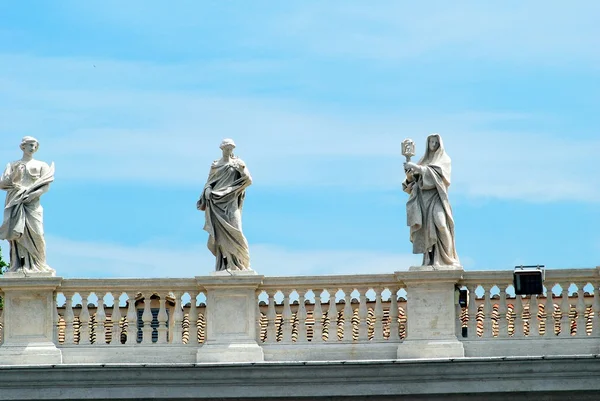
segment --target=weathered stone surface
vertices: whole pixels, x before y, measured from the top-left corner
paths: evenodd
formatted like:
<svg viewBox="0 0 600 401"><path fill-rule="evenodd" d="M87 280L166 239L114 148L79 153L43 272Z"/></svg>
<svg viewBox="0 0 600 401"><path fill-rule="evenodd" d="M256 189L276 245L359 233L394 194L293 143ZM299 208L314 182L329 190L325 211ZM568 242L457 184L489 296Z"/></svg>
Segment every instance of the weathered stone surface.
<svg viewBox="0 0 600 401"><path fill-rule="evenodd" d="M330 362L246 363L222 364L136 364L81 365L0 367L0 400L124 400L215 400L219 399L252 400L276 399L379 400L399 399L406 400L528 400L596 400L600 385L600 360L594 356L539 358L468 358L452 360Z"/></svg>
<svg viewBox="0 0 600 401"><path fill-rule="evenodd" d="M50 183L54 181L54 164L49 165L33 158L34 153L38 150L39 144L35 138L27 136L22 139L20 147L23 152L23 157L19 160L8 164L0 178L0 189L7 190L3 223L0 229L0 239L8 240L10 247L10 272L21 272L26 275L38 274L47 275L54 275L54 270L47 265L43 223L43 209L40 204L40 198L49 188Z"/></svg>
<svg viewBox="0 0 600 401"><path fill-rule="evenodd" d="M251 185L252 179L244 162L232 154L236 144L230 139L224 139L220 146L223 153L222 158L212 163L208 178L197 204L198 209L205 212L205 223L204 230L209 233L208 248L216 258L215 271L223 271L250 270L250 260L248 243L242 231L242 212L246 188Z"/></svg>
<svg viewBox="0 0 600 401"><path fill-rule="evenodd" d="M410 228L410 239L413 244L413 253L424 255L422 266L433 266L441 269L449 267L461 269L455 245L455 236L453 215L448 196L448 190L451 180L451 160L445 151L441 136L437 134L431 134L427 139L427 145L425 155L416 163L408 161L404 163L406 178L402 185L404 191L410 195L407 205L407 224ZM404 150L405 156L409 159L410 153Z"/></svg>
<svg viewBox="0 0 600 401"><path fill-rule="evenodd" d="M255 362L264 360L263 349L257 344L257 307L256 290L263 280L263 276L255 275L237 275L232 277L215 276L197 277L198 282L207 290L207 341L205 345L197 350L197 362Z"/></svg>
<svg viewBox="0 0 600 401"><path fill-rule="evenodd" d="M0 365L31 364L60 364L62 360L61 352L55 345L55 331L54 318L56 309L54 301L54 293L60 282L60 278L27 277L29 278L3 278L0 282L0 286L4 294L4 340L0 350Z"/></svg>

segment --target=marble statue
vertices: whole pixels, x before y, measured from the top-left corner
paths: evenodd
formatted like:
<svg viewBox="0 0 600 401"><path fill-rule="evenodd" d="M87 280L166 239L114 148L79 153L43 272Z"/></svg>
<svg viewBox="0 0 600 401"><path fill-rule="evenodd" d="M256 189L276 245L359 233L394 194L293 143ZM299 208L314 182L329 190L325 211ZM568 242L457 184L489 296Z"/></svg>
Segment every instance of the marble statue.
<svg viewBox="0 0 600 401"><path fill-rule="evenodd" d="M408 158L404 164L406 178L402 185L404 191L410 195L407 204L407 224L410 228L410 239L413 244L413 253L424 255L423 266L433 266L433 268L461 268L455 245L454 222L448 196L448 190L451 178L451 160L445 151L442 139L439 134L428 135L425 155L416 163L410 162L410 156L414 155L414 146L409 139L403 143L403 154Z"/></svg>
<svg viewBox="0 0 600 401"><path fill-rule="evenodd" d="M244 162L233 154L235 143L230 139L224 139L221 144L222 158L213 162L210 169L209 176L197 205L198 210L205 211L205 223L204 230L209 233L208 248L216 258L216 271L251 271L248 244L242 230L242 211L246 188L251 185L252 179Z"/></svg>
<svg viewBox="0 0 600 401"><path fill-rule="evenodd" d="M44 238L43 219L43 209L40 203L40 197L48 191L50 183L54 181L54 163L50 166L44 162L34 159L33 156L39 147L38 141L29 135L22 139L20 147L23 152L22 158L7 165L0 179L0 189L7 190L3 223L0 229L0 239L8 240L10 247L10 267L9 272L38 273L47 273L54 274L54 270L46 264L46 247Z"/></svg>

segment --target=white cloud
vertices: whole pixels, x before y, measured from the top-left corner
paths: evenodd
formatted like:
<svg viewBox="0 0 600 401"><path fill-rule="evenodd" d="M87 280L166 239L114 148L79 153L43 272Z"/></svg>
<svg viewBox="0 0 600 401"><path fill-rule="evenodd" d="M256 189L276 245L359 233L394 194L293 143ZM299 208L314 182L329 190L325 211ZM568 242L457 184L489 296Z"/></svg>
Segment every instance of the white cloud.
<svg viewBox="0 0 600 401"><path fill-rule="evenodd" d="M74 240L52 236L47 236L48 263L57 271L57 275L68 278L83 277L189 277L207 275L214 270L214 258L203 243L191 247L163 244L146 244L135 246ZM268 244L250 244L252 266L258 273L268 276L285 276L339 274L364 274L387 273L407 269L412 265L419 264L421 256L386 253L364 250L292 250Z"/></svg>
<svg viewBox="0 0 600 401"><path fill-rule="evenodd" d="M545 1L530 1L510 4L502 3L451 2L433 1L408 4L389 1L375 7L363 2L345 3L343 7L328 3L306 6L275 19L273 25L281 42L288 46L292 43L320 55L343 57L353 59L360 58L390 62L402 62L408 59L425 58L430 55L446 55L498 61L517 61L535 65L550 64L581 68L599 67L600 56L592 50L600 46L600 33L596 20L600 7L596 1L583 1L573 5L557 2L550 4ZM572 64L574 58L588 63Z"/></svg>
<svg viewBox="0 0 600 401"><path fill-rule="evenodd" d="M33 88L22 77L1 90L19 100L18 106L7 104L0 113L3 123L0 133L5 144L0 151L0 160L4 162L18 158L19 133L37 135L41 142L40 159L57 162L57 180L88 182L99 181L137 183L159 187L172 186L198 187L203 184L211 161L219 157L218 144L223 137L233 137L238 144L237 152L248 164L256 185L274 187L314 188L333 187L359 191L376 188L399 188L402 178L400 143L407 136L414 137L420 155L428 132L441 132L453 163L453 193L466 196L535 201L573 200L595 202L600 201L600 178L595 172L596 157L600 152L600 139L580 139L575 131L569 139L550 132L531 133L527 130L494 130L494 125L526 126L557 118L508 112L466 112L451 114L412 111L393 115L342 115L330 110L311 110L290 99L210 96L201 92L174 92L151 86L144 90L133 88L121 80L118 89L97 89L94 85L83 84L80 89L61 90L44 86ZM31 57L12 60L27 66L28 75L49 83L50 77L64 70L76 72L87 67L76 59L53 59L50 63L50 75L43 79L47 59ZM114 77L134 75L134 70L145 71L146 64L112 62L104 73ZM159 70L153 79L170 79L173 70ZM189 66L182 65L180 72L187 71Z"/></svg>
<svg viewBox="0 0 600 401"><path fill-rule="evenodd" d="M596 1L580 1L575 4L537 0L522 2L498 3L463 1L454 2L432 1L407 3L390 0L377 2L377 7L361 1L346 1L341 5L335 2L287 2L276 7L271 3L259 3L251 10L241 4L237 7L223 7L191 2L180 3L178 7L166 6L159 1L148 7L146 2L129 2L125 4L112 0L96 6L89 2L74 2L66 11L75 19L81 18L81 14L92 16L94 21L113 26L135 34L135 39L163 50L191 53L199 51L199 45L181 39L192 36L200 37L204 46L221 46L235 54L242 54L250 49L263 54L269 51L284 54L341 58L400 63L408 59L426 58L431 55L451 55L471 59L481 59L497 61L514 61L535 65L560 65L564 67L584 69L599 67L600 56L594 49L600 47L600 32L597 22L600 6ZM210 23L217 18L222 29L217 29ZM203 41L210 36L213 42Z"/></svg>

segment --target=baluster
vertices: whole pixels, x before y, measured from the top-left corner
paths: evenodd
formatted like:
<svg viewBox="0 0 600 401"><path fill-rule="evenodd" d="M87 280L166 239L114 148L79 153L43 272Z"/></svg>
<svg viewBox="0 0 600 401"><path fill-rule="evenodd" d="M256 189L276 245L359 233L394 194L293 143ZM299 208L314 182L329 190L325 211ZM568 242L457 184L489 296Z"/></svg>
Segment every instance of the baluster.
<svg viewBox="0 0 600 401"><path fill-rule="evenodd" d="M354 289L344 289L345 296L344 297L345 302L343 312L344 319L343 334L343 340L346 342L353 342L353 324L352 320L353 316L353 308L351 302L352 297L351 294Z"/></svg>
<svg viewBox="0 0 600 401"><path fill-rule="evenodd" d="M111 345L121 345L121 321L120 300L121 292L114 292L114 297L113 306L111 314L112 327L111 336Z"/></svg>
<svg viewBox="0 0 600 401"><path fill-rule="evenodd" d="M489 339L493 339L493 322L492 317L493 307L491 297L492 297L491 293L491 289L494 285L485 286L481 285L484 290L484 308L483 331L483 338Z"/></svg>
<svg viewBox="0 0 600 401"><path fill-rule="evenodd" d="M323 333L322 335L323 327L323 321L322 300L321 296L324 289L313 289L315 301L313 312L314 321L312 342L319 343L323 343Z"/></svg>
<svg viewBox="0 0 600 401"><path fill-rule="evenodd" d="M79 345L90 345L90 329L89 325L90 321L90 316L88 308L88 298L90 293L86 291L84 292L80 292L82 299L82 308L79 316L80 322L79 329L80 333L79 338Z"/></svg>
<svg viewBox="0 0 600 401"><path fill-rule="evenodd" d="M168 328L167 324L168 320L168 315L166 309L166 294L160 295L159 304L159 311L157 315L158 326L157 329L157 344L166 344L168 340Z"/></svg>
<svg viewBox="0 0 600 401"><path fill-rule="evenodd" d="M369 337L368 313L367 300L366 293L368 290L368 288L358 288L359 294L359 305L358 312L359 322L358 320L359 330L358 336L359 341L369 341Z"/></svg>
<svg viewBox="0 0 600 401"><path fill-rule="evenodd" d="M524 338L523 313L523 299L522 295L516 294L514 302L514 325L513 338Z"/></svg>
<svg viewBox="0 0 600 401"><path fill-rule="evenodd" d="M276 322L277 318L275 304L275 300L276 290L266 291L268 297L267 316L267 334L266 343L277 343L277 333Z"/></svg>
<svg viewBox="0 0 600 401"><path fill-rule="evenodd" d="M507 305L507 296L506 287L500 286L498 287L500 291L499 297L498 318L498 338L508 338L508 325L507 314L508 310Z"/></svg>
<svg viewBox="0 0 600 401"><path fill-rule="evenodd" d="M75 342L73 322L74 320L74 314L72 305L74 293L72 292L67 292L62 294L66 297L65 306L65 314L64 318L65 322L65 340L64 345L73 345Z"/></svg>
<svg viewBox="0 0 600 401"><path fill-rule="evenodd" d="M292 320L292 313L290 303L290 296L293 290L281 290L284 297L282 317L282 331L283 337L282 341L285 343L292 343L292 331L293 327Z"/></svg>
<svg viewBox="0 0 600 401"><path fill-rule="evenodd" d="M298 333L297 342L302 343L307 343L307 328L306 324L307 314L305 302L306 300L305 296L307 291L306 290L298 291L299 299L299 304L297 313L298 325Z"/></svg>
<svg viewBox="0 0 600 401"><path fill-rule="evenodd" d="M153 340L152 339L153 328L151 326L153 318L151 307L151 300L152 292L147 293L142 295L143 297L144 307L142 315L142 320L143 324L142 331L142 344L147 345L152 344Z"/></svg>
<svg viewBox="0 0 600 401"><path fill-rule="evenodd" d="M594 311L593 306L595 294L590 292L586 298L584 291L584 298L585 314L584 318L585 322L585 336L587 337L593 335ZM586 283L586 287L587 285L589 283Z"/></svg>
<svg viewBox="0 0 600 401"><path fill-rule="evenodd" d="M390 324L390 334L389 341L396 342L400 340L399 331L399 326L398 319L399 315L398 310L398 289L394 289L394 287L390 288L391 293L390 298L390 308L389 312Z"/></svg>
<svg viewBox="0 0 600 401"><path fill-rule="evenodd" d="M136 292L134 291L128 291L128 309L126 318L127 320L127 336L126 345L132 345L137 343L138 323L137 316L137 312L135 304L136 302L135 298Z"/></svg>
<svg viewBox="0 0 600 401"><path fill-rule="evenodd" d="M540 331L540 321L538 318L540 307L538 306L542 304L539 293L538 295L535 295L535 298L532 298L531 305L531 319L532 325L535 324L535 328L530 328L530 336L539 337L541 336Z"/></svg>
<svg viewBox="0 0 600 401"><path fill-rule="evenodd" d="M335 342L339 340L337 334L338 327L337 324L338 314L336 300L336 290L331 290L329 299L328 316L329 323L328 328L328 342Z"/></svg>
<svg viewBox="0 0 600 401"><path fill-rule="evenodd" d="M476 292L477 286L476 284L467 285L468 293L468 324L467 335L469 339L475 340L480 338L477 334L477 321L478 309Z"/></svg>
<svg viewBox="0 0 600 401"><path fill-rule="evenodd" d="M193 290L189 292L191 298L190 302L189 319L190 324L189 333L189 340L188 344L196 346L199 344L198 335L198 319L197 298L199 294L197 291Z"/></svg>
<svg viewBox="0 0 600 401"><path fill-rule="evenodd" d="M382 295L383 288L379 287L375 289L376 295L374 313L375 322L374 323L374 334L373 339L376 341L381 341L384 339L383 324L383 319L384 315L382 303Z"/></svg>
<svg viewBox="0 0 600 401"><path fill-rule="evenodd" d="M545 336L549 336L552 337L556 335L555 329L554 306L553 292L552 289L555 284L549 283L547 288L546 295L546 301L544 311L546 318L546 332Z"/></svg>
<svg viewBox="0 0 600 401"><path fill-rule="evenodd" d="M560 337L571 337L570 316L570 310L569 289L570 283L561 284L562 289L562 296L560 310L561 308L561 328Z"/></svg>
<svg viewBox="0 0 600 401"><path fill-rule="evenodd" d="M173 293L175 298L175 304L174 309L172 326L173 330L172 335L169 340L170 343L175 344L183 344L183 318L182 297L183 293L178 291Z"/></svg>
<svg viewBox="0 0 600 401"><path fill-rule="evenodd" d="M103 296L98 296L98 305L96 315L96 344L101 345L106 345L106 334L105 330L106 324L106 316L104 306L104 301Z"/></svg>
<svg viewBox="0 0 600 401"><path fill-rule="evenodd" d="M526 337L531 336L531 322L532 300L533 295L526 295L522 300L522 311L521 315L522 321L523 336Z"/></svg>
<svg viewBox="0 0 600 401"><path fill-rule="evenodd" d="M577 296L578 296L576 308L577 313L576 324L577 329L576 334L579 337L587 337L586 328L586 306L584 294L584 288L587 283L576 283L577 289L578 287Z"/></svg>

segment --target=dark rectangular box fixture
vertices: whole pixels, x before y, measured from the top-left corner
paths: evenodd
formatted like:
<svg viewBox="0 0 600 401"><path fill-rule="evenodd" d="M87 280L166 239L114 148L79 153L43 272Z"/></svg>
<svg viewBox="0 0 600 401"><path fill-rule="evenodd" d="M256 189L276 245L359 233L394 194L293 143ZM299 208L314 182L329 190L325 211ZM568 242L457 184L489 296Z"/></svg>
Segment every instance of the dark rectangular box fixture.
<svg viewBox="0 0 600 401"><path fill-rule="evenodd" d="M544 268L542 264L537 266L516 266L514 271L513 282L516 295L536 295L543 294Z"/></svg>

